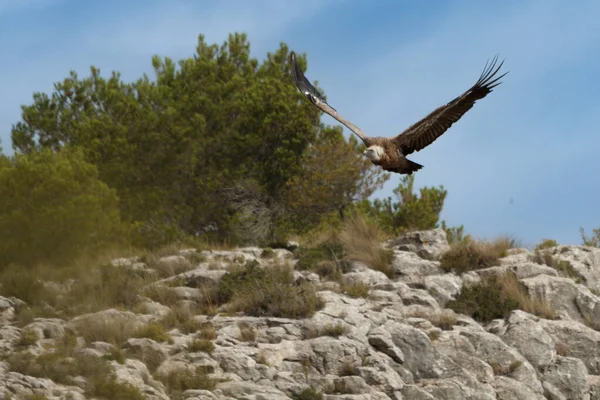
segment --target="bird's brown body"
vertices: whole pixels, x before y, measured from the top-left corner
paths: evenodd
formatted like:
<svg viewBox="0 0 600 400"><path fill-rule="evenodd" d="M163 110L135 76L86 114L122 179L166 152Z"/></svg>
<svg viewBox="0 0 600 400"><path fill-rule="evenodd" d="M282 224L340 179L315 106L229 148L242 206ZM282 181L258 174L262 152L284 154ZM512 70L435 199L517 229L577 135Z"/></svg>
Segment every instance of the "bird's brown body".
<svg viewBox="0 0 600 400"><path fill-rule="evenodd" d="M444 105L438 108L422 119L394 137L369 137L362 130L339 115L337 111L327 104L324 98L306 78L298 65L295 53L291 51L292 74L296 85L303 95L317 107L343 124L361 139L367 148L364 153L372 163L387 171L410 175L424 166L407 159L406 156L427 146L437 139L467 112L472 108L475 102L490 93L495 86L500 85L499 81L506 73L493 79L503 63L494 69L497 57L490 64L486 66L478 81L463 94Z"/></svg>

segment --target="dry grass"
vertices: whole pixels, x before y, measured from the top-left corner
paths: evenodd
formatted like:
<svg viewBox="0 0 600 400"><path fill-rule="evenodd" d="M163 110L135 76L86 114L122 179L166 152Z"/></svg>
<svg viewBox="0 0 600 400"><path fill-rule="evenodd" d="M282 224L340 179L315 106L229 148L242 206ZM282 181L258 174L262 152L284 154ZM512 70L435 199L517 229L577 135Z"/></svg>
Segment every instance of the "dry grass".
<svg viewBox="0 0 600 400"><path fill-rule="evenodd" d="M527 312L541 317L547 319L555 319L556 315L554 310L550 304L542 299L529 295L524 286L519 283L515 275L511 273L506 273L500 280L503 290L507 296L517 301L520 309Z"/></svg>
<svg viewBox="0 0 600 400"><path fill-rule="evenodd" d="M107 319L100 318L96 319L89 319L77 325L77 333L84 338L88 344L96 341L100 341L112 344L119 348L126 340L132 337L135 332L135 327L131 325L131 321L124 318L119 318Z"/></svg>
<svg viewBox="0 0 600 400"><path fill-rule="evenodd" d="M358 298L364 298L368 297L370 288L369 286L363 282L348 282L344 281L341 285L341 292L351 297Z"/></svg>
<svg viewBox="0 0 600 400"><path fill-rule="evenodd" d="M27 329L22 331L21 332L21 336L17 344L19 346L24 346L24 347L36 344L40 338L39 338L37 333L35 330Z"/></svg>
<svg viewBox="0 0 600 400"><path fill-rule="evenodd" d="M392 252L384 248L381 243L387 238L379 226L370 222L362 215L357 214L350 216L344 220L343 226L339 234L339 240L342 244L346 252L348 258L362 262L371 268L382 272L392 279L393 276L393 270L391 266Z"/></svg>
<svg viewBox="0 0 600 400"><path fill-rule="evenodd" d="M216 381L210 378L202 367L197 367L194 371L187 369L172 370L168 375L158 377L166 387L169 394L174 395L188 390L192 390L196 389L201 390L214 390L216 383Z"/></svg>
<svg viewBox="0 0 600 400"><path fill-rule="evenodd" d="M203 324L202 324L199 332L198 335L199 338L207 340L215 340L217 337L217 333L215 327L210 323L205 323Z"/></svg>
<svg viewBox="0 0 600 400"><path fill-rule="evenodd" d="M342 323L338 323L336 324L329 324L324 327L323 334L327 336L338 337L343 335L347 333L347 329L345 325Z"/></svg>
<svg viewBox="0 0 600 400"><path fill-rule="evenodd" d="M508 255L508 251L514 244L510 238L503 237L490 242L480 241L472 239L468 239L452 244L449 250L441 256L441 267L448 272L453 271L459 274L473 270L494 266L499 264L499 259Z"/></svg>
<svg viewBox="0 0 600 400"><path fill-rule="evenodd" d="M240 340L246 342L255 342L256 340L256 333L253 327L247 324L247 323L242 322L237 324L240 330Z"/></svg>
<svg viewBox="0 0 600 400"><path fill-rule="evenodd" d="M150 323L140 328L133 333L131 337L140 338L146 338L151 339L157 342L167 342L172 340L165 330L164 326L159 324L154 323Z"/></svg>
<svg viewBox="0 0 600 400"><path fill-rule="evenodd" d="M202 328L202 324L195 318L195 313L188 303L181 304L171 307L171 312L161 320L161 325L169 330L175 328L179 329L182 333L187 334L194 333L198 331Z"/></svg>
<svg viewBox="0 0 600 400"><path fill-rule="evenodd" d="M429 321L435 326L443 330L452 330L452 327L457 324L457 319L454 313L450 312L446 310L443 310L439 312L431 312L429 313L421 311L415 311L410 313L405 316L410 317L414 317L421 318L425 319Z"/></svg>

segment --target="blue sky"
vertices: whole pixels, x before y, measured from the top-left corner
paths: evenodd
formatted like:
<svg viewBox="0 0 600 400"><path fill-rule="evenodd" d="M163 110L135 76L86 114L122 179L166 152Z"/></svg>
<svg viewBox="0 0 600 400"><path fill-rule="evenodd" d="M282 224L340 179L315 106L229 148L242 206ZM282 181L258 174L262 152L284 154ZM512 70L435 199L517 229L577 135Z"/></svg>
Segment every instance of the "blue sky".
<svg viewBox="0 0 600 400"><path fill-rule="evenodd" d="M127 82L147 73L152 77L151 58L154 53L177 60L194 54L198 34L203 33L209 43L222 43L230 32L247 32L254 56L260 59L284 41L295 51L309 55L307 76L325 90L328 100L340 113L372 136L394 135L467 89L479 76L487 59L497 53L506 60L504 69L510 71L501 84L431 146L409 157L426 167L416 174L416 185L443 186L449 191L442 216L451 225L464 225L467 232L483 239L509 233L530 246L547 237L563 243L580 244L579 228L591 229L600 226L600 131L600 85L596 75L600 61L600 37L597 26L600 16L600 2L589 0L574 2L554 0L516 0L499 2L471 0L389 0L223 1L143 0L87 2L80 0L0 0L0 75L4 92L0 100L0 136L5 153L11 154L10 127L20 119L20 104L31 104L34 91L52 92L53 83L67 76L71 69L86 77L92 64L107 74L116 69ZM376 196L389 196L400 179L395 175ZM323 116L325 123L338 123L330 117Z"/></svg>

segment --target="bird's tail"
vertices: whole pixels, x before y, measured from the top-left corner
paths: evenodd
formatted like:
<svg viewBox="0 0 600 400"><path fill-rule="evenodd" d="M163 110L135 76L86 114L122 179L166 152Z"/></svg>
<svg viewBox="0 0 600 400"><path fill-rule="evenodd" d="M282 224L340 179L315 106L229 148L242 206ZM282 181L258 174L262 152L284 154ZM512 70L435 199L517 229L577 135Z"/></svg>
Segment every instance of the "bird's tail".
<svg viewBox="0 0 600 400"><path fill-rule="evenodd" d="M422 165L407 159L405 159L407 163L406 166L406 168L404 168L405 173L409 175L410 175L414 172L424 167Z"/></svg>

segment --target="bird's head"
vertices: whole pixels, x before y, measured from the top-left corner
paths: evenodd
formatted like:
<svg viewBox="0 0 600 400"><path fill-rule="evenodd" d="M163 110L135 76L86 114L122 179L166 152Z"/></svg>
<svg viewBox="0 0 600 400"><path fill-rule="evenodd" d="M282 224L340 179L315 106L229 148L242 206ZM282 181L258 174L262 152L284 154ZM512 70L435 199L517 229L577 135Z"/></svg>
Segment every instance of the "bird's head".
<svg viewBox="0 0 600 400"><path fill-rule="evenodd" d="M363 153L363 155L364 155L372 161L379 161L382 157L384 153L384 149L381 146L375 145L366 149Z"/></svg>

